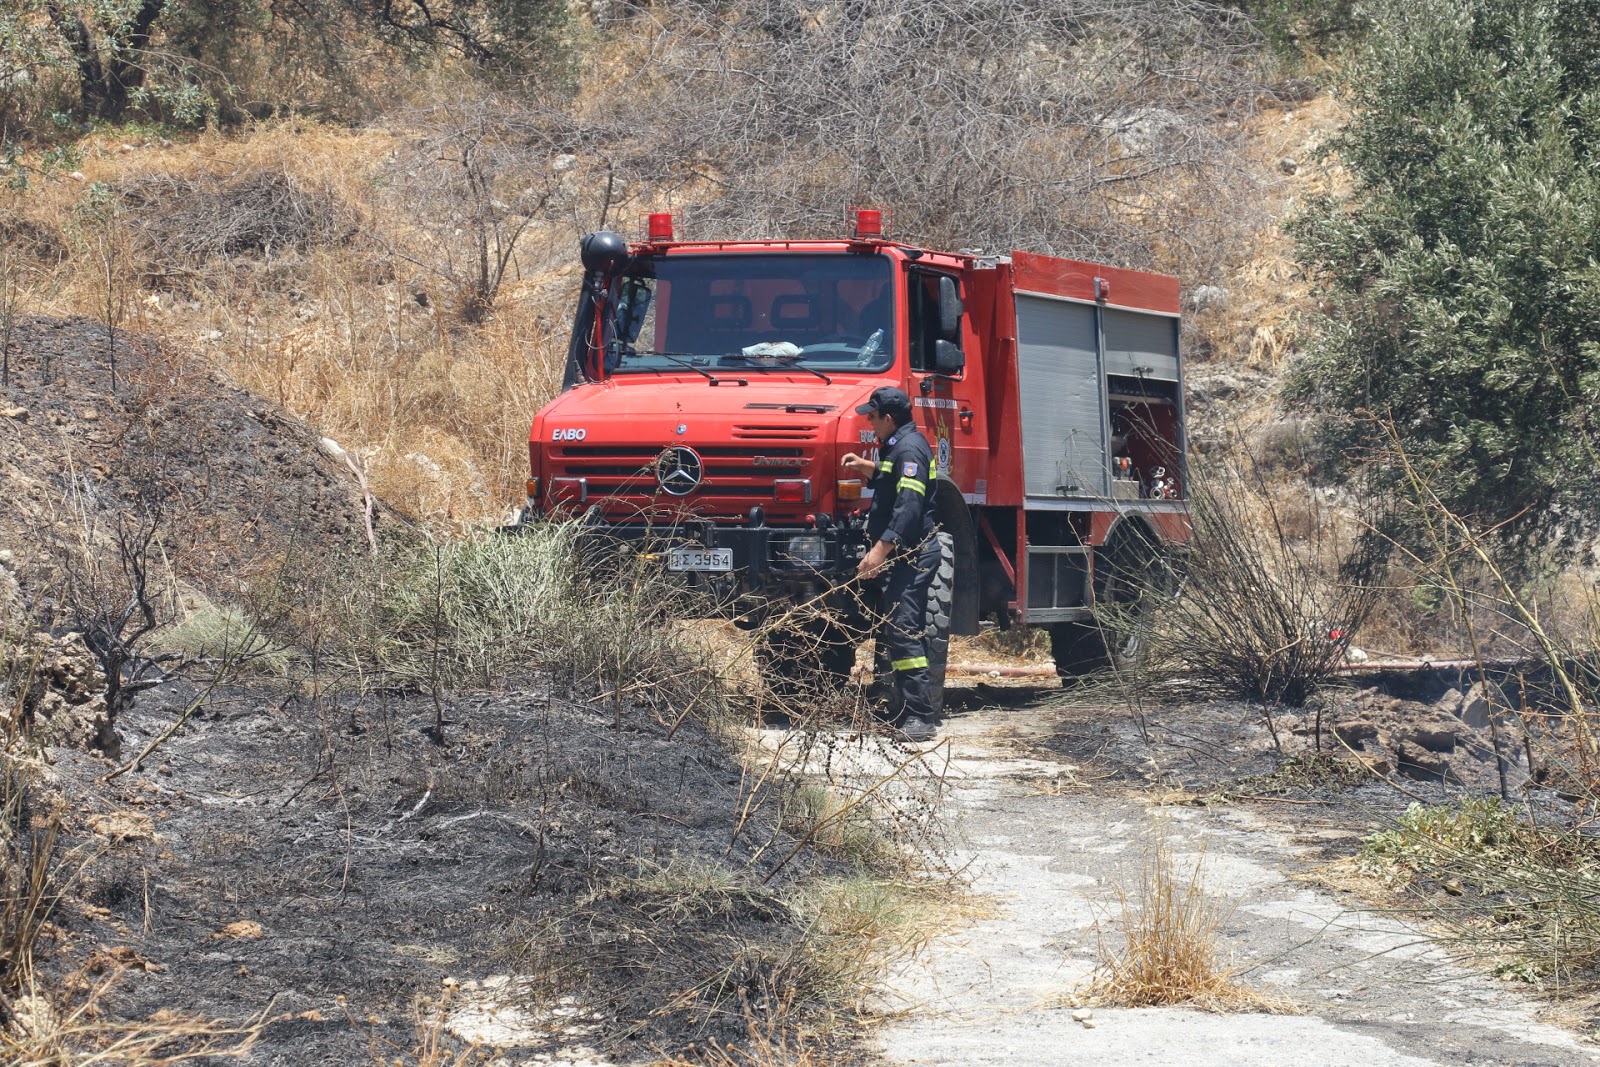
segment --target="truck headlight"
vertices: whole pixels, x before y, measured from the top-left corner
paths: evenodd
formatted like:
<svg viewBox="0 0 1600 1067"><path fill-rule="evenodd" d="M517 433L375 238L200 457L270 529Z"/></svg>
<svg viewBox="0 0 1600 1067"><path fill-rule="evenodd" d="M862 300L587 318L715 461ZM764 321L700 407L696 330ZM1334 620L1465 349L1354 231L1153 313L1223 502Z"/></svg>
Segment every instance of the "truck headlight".
<svg viewBox="0 0 1600 1067"><path fill-rule="evenodd" d="M824 537L816 535L806 535L791 538L787 544L786 553L792 560L812 565L821 565L827 562L827 544Z"/></svg>

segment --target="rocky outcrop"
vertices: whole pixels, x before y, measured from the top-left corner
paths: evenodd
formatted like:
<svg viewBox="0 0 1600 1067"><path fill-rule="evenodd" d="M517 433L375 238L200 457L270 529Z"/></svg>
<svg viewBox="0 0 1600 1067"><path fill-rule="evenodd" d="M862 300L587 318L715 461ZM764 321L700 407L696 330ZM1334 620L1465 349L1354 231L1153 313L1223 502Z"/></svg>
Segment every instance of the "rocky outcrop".
<svg viewBox="0 0 1600 1067"><path fill-rule="evenodd" d="M1519 778L1525 774L1521 723L1498 688L1491 684L1475 683L1465 693L1453 688L1432 704L1389 697L1376 687L1343 698L1323 712L1323 727L1337 745L1387 761L1402 774L1417 780L1488 786L1497 784L1496 734L1501 758L1507 762L1508 777ZM1296 734L1311 733L1316 725L1308 717L1295 720L1292 728Z"/></svg>
<svg viewBox="0 0 1600 1067"><path fill-rule="evenodd" d="M14 692L21 694L21 700L0 706L0 719L21 714L21 725L32 729L35 740L42 745L99 751L116 758L120 746L106 702L106 678L80 634L71 631L58 637L39 632L6 648L0 657Z"/></svg>

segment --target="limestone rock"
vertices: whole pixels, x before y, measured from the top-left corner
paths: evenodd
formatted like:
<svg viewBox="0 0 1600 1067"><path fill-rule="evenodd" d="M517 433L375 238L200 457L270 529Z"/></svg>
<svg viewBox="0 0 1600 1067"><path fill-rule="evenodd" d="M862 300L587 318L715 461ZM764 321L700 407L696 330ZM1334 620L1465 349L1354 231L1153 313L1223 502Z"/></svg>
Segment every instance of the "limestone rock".
<svg viewBox="0 0 1600 1067"><path fill-rule="evenodd" d="M1466 725L1475 729L1488 729L1491 714L1503 714L1508 705L1504 696L1496 685L1479 681L1474 684L1461 699L1457 712L1458 716Z"/></svg>
<svg viewBox="0 0 1600 1067"><path fill-rule="evenodd" d="M1455 750L1462 733L1462 725L1459 720L1440 716L1410 724L1397 732L1400 736L1408 738L1417 745L1436 753L1450 753Z"/></svg>
<svg viewBox="0 0 1600 1067"><path fill-rule="evenodd" d="M1377 724L1366 718L1357 718L1336 723L1333 727L1334 736L1352 748L1360 751L1368 743L1376 741L1380 735Z"/></svg>
<svg viewBox="0 0 1600 1067"><path fill-rule="evenodd" d="M71 632L56 637L40 632L13 651L29 669L30 679L23 703L23 718L31 721L39 742L45 745L99 751L115 757L120 747L105 700L105 676L80 634Z"/></svg>
<svg viewBox="0 0 1600 1067"><path fill-rule="evenodd" d="M1393 747L1398 773L1415 780L1434 782L1455 783L1456 779L1452 774L1448 758L1441 754L1427 750L1418 745L1406 742L1400 742Z"/></svg>

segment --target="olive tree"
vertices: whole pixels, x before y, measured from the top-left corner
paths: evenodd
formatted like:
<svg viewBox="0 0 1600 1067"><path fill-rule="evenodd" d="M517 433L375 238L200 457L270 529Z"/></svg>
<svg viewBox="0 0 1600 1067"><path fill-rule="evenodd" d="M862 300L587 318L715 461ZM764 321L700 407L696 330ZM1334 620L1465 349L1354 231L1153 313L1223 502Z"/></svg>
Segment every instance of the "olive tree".
<svg viewBox="0 0 1600 1067"><path fill-rule="evenodd" d="M1404 453L1425 460L1442 504L1480 528L1500 526L1509 547L1573 549L1600 528L1600 467L1596 454L1600 398L1600 57L1594 46L1600 0L1419 0L1392 6L1380 20L1349 81L1354 117L1334 147L1354 186L1349 197L1312 203L1293 226L1303 260L1322 284L1328 309L1318 341L1293 370L1287 396L1328 416L1329 436L1346 469L1371 459L1367 469L1393 482L1395 466L1383 458L1384 425L1392 425Z"/></svg>

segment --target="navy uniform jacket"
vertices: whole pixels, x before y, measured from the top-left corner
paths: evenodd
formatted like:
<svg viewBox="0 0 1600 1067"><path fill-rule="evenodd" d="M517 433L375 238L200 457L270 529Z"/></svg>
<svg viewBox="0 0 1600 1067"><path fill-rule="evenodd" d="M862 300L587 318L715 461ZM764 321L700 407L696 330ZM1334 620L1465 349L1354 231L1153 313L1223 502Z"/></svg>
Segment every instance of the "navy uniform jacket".
<svg viewBox="0 0 1600 1067"><path fill-rule="evenodd" d="M867 521L868 544L881 540L903 549L914 549L934 532L931 499L934 479L932 451L928 442L914 424L907 421L883 444L877 469L871 483L874 495Z"/></svg>

